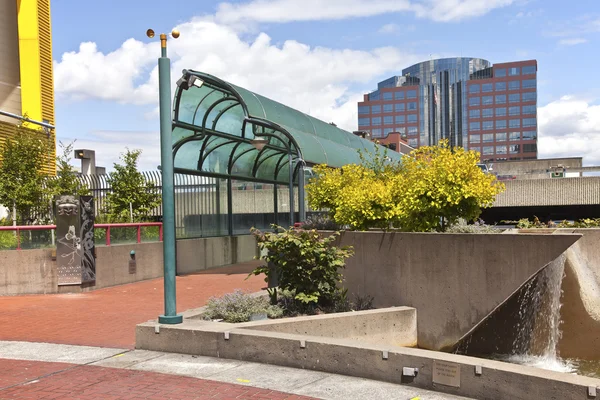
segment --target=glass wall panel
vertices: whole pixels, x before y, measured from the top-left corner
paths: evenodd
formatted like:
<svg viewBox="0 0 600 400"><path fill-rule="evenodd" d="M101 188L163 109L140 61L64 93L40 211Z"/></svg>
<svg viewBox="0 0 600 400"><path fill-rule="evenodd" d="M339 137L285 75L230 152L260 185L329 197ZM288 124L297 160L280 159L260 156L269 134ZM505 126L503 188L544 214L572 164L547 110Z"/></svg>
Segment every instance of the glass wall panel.
<svg viewBox="0 0 600 400"><path fill-rule="evenodd" d="M395 99L397 100L401 100L405 98L405 92L403 91L399 91L395 92Z"/></svg>
<svg viewBox="0 0 600 400"><path fill-rule="evenodd" d="M405 111L405 103L398 103L396 104L395 105L395 111L397 112L401 112Z"/></svg>
<svg viewBox="0 0 600 400"><path fill-rule="evenodd" d="M227 190L227 179L213 178L190 175L176 174L174 189L176 238L188 238L222 236L228 235Z"/></svg>
<svg viewBox="0 0 600 400"><path fill-rule="evenodd" d="M370 112L370 106L367 106L363 105L358 107L358 114L369 114Z"/></svg>
<svg viewBox="0 0 600 400"><path fill-rule="evenodd" d="M522 73L523 75L534 74L536 73L536 66L524 66L522 69Z"/></svg>
<svg viewBox="0 0 600 400"><path fill-rule="evenodd" d="M496 133L496 141L501 142L506 141L507 139L507 133L505 132L501 133Z"/></svg>
<svg viewBox="0 0 600 400"><path fill-rule="evenodd" d="M383 100L392 100L392 92L383 92Z"/></svg>
<svg viewBox="0 0 600 400"><path fill-rule="evenodd" d="M374 105L372 106L371 107L371 113L376 114L382 113L381 112L381 105Z"/></svg>
<svg viewBox="0 0 600 400"><path fill-rule="evenodd" d="M395 123L398 124L404 124L405 122L405 115L396 115L395 118Z"/></svg>
<svg viewBox="0 0 600 400"><path fill-rule="evenodd" d="M494 109L492 108L486 108L482 110L482 118L492 118L494 114Z"/></svg>
<svg viewBox="0 0 600 400"><path fill-rule="evenodd" d="M384 104L383 107L383 111L384 113L393 112L393 104Z"/></svg>

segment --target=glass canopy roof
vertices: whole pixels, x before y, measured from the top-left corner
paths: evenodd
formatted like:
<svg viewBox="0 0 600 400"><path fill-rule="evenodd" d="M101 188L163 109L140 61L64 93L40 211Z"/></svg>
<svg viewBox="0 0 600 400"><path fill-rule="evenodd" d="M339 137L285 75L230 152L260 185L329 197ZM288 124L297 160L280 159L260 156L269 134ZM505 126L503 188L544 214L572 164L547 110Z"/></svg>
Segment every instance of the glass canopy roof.
<svg viewBox="0 0 600 400"><path fill-rule="evenodd" d="M184 69L183 77L179 80L174 101L173 140L174 165L176 172L236 178L275 183L289 183L289 157L291 153L295 181L298 171L304 163L308 165L325 164L334 167L360 162L357 149L373 150L376 144L284 105L208 74ZM263 139L264 148L253 144L254 139ZM400 153L390 152L389 158L400 159Z"/></svg>

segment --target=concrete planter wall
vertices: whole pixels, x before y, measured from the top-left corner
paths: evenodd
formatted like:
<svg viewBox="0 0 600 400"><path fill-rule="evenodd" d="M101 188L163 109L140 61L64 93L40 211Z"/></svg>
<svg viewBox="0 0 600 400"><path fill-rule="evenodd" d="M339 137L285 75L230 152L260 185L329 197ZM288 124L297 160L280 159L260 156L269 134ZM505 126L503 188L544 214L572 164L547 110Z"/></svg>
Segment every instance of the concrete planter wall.
<svg viewBox="0 0 600 400"><path fill-rule="evenodd" d="M405 306L414 307L418 310L418 346L425 349L438 350L450 349L512 295L529 279L564 252L580 238L581 234L574 233L544 234L446 234L424 233L344 232L339 239L340 245L353 245L356 255L349 259L344 273L345 285L350 294L367 295L373 296L375 307Z"/></svg>

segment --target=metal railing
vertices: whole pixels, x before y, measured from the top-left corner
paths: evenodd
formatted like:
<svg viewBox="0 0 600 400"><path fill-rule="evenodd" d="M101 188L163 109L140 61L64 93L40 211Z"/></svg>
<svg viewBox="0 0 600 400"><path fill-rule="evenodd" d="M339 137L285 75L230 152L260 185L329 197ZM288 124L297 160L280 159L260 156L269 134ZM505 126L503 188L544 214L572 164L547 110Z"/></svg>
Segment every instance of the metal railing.
<svg viewBox="0 0 600 400"><path fill-rule="evenodd" d="M163 241L163 227L161 222L150 222L148 223L120 223L98 224L93 225L95 229L104 229L106 238L105 242L106 246L111 246L111 228L136 228L137 232L136 243L142 243L142 227L159 227L159 241ZM25 226L0 226L0 232L5 231L10 231L15 232L17 241L16 246L16 250L22 250L21 245L21 231L41 231L48 230L52 232L56 230L56 225L27 225ZM54 246L54 237L52 243Z"/></svg>

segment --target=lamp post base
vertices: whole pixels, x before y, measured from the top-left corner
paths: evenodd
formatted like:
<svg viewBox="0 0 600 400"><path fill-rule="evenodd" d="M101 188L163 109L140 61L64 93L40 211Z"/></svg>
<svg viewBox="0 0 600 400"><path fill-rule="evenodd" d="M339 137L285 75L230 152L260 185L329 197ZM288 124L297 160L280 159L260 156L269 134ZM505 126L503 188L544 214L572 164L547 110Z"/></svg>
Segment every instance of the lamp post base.
<svg viewBox="0 0 600 400"><path fill-rule="evenodd" d="M170 316L160 315L158 318L158 322L162 324L177 324L182 323L183 319L182 315L178 314L179 315Z"/></svg>

